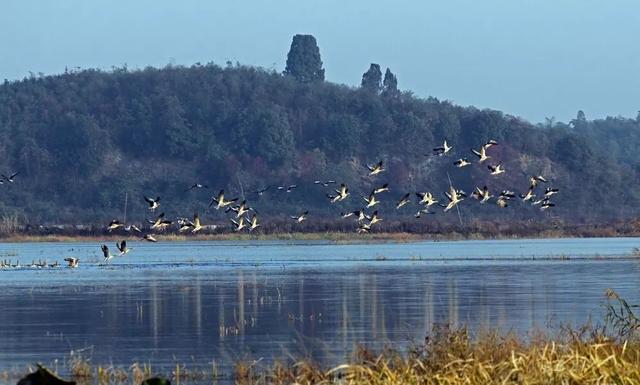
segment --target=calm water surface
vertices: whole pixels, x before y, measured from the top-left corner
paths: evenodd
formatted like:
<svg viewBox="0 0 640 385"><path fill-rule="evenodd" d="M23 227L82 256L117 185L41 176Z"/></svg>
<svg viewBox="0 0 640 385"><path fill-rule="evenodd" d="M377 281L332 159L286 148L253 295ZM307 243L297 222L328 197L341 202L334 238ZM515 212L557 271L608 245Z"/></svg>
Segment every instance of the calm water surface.
<svg viewBox="0 0 640 385"><path fill-rule="evenodd" d="M430 242L395 244L338 245L314 242L217 242L131 243L132 252L116 259L108 266L98 266L102 254L97 243L0 243L0 259L20 260L23 266L39 259L61 262L67 255L81 258L79 269L42 269L21 268L0 270L0 370L22 367L27 363L62 361L73 351L82 350L93 362L127 366L136 361L153 363L155 367L172 367L176 362L205 367L214 361L223 368L235 359L271 359L289 353L311 356L328 364L338 362L352 351L356 343L379 347L386 343L402 346L421 341L436 322L468 326L475 330L492 328L523 333L533 329L556 330L561 323L583 324L591 317L598 320L605 288L612 288L634 303L640 302L640 264L632 255L633 248L640 247L640 240L629 238L496 241Z"/></svg>

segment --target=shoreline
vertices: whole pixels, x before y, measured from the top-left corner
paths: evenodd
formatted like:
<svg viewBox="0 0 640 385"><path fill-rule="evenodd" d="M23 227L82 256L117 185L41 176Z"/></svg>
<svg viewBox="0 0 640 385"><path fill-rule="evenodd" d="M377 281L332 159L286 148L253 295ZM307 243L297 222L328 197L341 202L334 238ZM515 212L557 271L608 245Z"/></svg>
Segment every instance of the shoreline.
<svg viewBox="0 0 640 385"><path fill-rule="evenodd" d="M347 232L293 232L250 234L224 233L189 235L171 233L163 234L153 234L159 242L214 241L320 241L339 244L382 243L436 242L455 241L490 240L526 240L570 238L574 239L589 238L627 238L640 237L640 234L630 233L592 232L581 232L550 230L537 233L509 234L500 233L494 234L453 232L449 233L427 234L422 234L403 232L389 232L373 233L364 235ZM127 234L23 234L16 233L8 235L0 236L0 243L77 242L88 242L128 240L141 240L141 237Z"/></svg>

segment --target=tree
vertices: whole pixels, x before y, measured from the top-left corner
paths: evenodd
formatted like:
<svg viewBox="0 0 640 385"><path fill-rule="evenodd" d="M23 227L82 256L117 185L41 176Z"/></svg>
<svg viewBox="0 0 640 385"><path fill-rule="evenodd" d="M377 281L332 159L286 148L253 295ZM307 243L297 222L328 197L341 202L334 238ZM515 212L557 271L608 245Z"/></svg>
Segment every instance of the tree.
<svg viewBox="0 0 640 385"><path fill-rule="evenodd" d="M320 82L324 81L324 70L322 67L321 55L315 37L311 35L304 35L297 34L293 38L287 58L286 67L284 74L292 76L297 80L303 83L307 83Z"/></svg>
<svg viewBox="0 0 640 385"><path fill-rule="evenodd" d="M362 78L361 87L366 90L377 93L381 91L382 85L382 73L379 64L371 63L369 69L363 74Z"/></svg>
<svg viewBox="0 0 640 385"><path fill-rule="evenodd" d="M387 95L394 95L398 93L397 82L397 77L393 74L389 68L387 68L385 74L383 82L383 93Z"/></svg>

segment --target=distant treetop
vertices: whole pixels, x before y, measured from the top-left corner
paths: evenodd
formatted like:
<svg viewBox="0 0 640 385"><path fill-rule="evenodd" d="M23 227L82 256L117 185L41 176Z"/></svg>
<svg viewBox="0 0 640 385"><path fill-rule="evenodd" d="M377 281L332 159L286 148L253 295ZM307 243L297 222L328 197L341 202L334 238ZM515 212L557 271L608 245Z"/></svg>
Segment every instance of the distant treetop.
<svg viewBox="0 0 640 385"><path fill-rule="evenodd" d="M311 35L304 35L297 34L293 38L287 58L284 74L292 76L299 81L305 83L321 82L324 81L324 70L322 67L321 55L315 37Z"/></svg>

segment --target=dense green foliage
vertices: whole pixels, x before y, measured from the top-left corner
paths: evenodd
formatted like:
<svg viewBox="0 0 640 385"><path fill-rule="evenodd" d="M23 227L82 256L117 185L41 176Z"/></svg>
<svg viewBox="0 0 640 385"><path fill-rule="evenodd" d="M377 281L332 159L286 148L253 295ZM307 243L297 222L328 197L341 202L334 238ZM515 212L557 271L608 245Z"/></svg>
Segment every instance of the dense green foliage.
<svg viewBox="0 0 640 385"><path fill-rule="evenodd" d="M294 35L290 50L287 57L286 68L283 74L291 76L300 82L306 83L319 82L324 81L324 70L322 67L321 55L314 36L310 35Z"/></svg>
<svg viewBox="0 0 640 385"><path fill-rule="evenodd" d="M197 209L208 223L226 221L222 212L206 211L210 196L224 188L228 195L243 195L265 216L285 217L307 208L312 216L337 219L339 212L358 209L373 186L388 182L392 192L380 194L382 216L402 215L412 222L416 208L412 205L396 211L393 205L405 192L430 191L443 201L449 175L454 185L470 193L474 186L489 185L495 196L503 188L525 193L530 175L543 174L562 192L554 197L557 207L544 212L516 200L505 210L467 198L460 206L463 221L527 219L542 221L555 217L577 222L639 215L640 121L620 118L591 121L579 117L569 124L551 122L537 126L497 111L465 108L432 98L424 100L397 90L397 78L387 69L382 93L325 82L300 82L296 77L244 66L221 67L210 64L134 71L123 68L108 72L89 70L3 83L0 89L0 169L5 174L13 170L22 171L13 184L0 185L0 215L18 214L28 223L102 223L113 217L122 218L125 193L129 196L128 219L141 222L147 214L142 195L161 196L161 209L169 216L189 216ZM490 138L501 143L489 149L490 163L502 161L507 171L499 177L489 177L486 165L479 165L470 148L478 148ZM332 179L349 184L352 194L346 201L331 205L325 195L330 189L312 184L315 179ZM268 185L286 185L294 183L300 187L290 193L277 192L274 187L260 198L249 192ZM387 171L373 179L367 177L366 165L384 159ZM450 157L425 156L446 139L454 148ZM459 221L456 210L445 214L440 210L422 221ZM462 169L453 168L452 161L465 156L474 163ZM197 182L208 185L210 189L183 190Z"/></svg>

